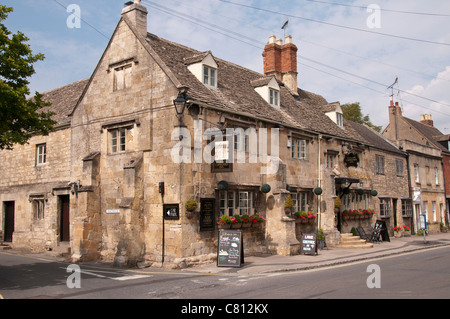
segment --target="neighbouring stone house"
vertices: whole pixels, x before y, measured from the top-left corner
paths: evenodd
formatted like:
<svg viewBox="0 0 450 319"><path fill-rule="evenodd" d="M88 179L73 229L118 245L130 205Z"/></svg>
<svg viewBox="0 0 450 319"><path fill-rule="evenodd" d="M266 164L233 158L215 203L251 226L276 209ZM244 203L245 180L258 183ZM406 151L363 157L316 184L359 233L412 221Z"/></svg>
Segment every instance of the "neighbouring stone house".
<svg viewBox="0 0 450 319"><path fill-rule="evenodd" d="M427 223L429 232L440 232L440 222L447 224L445 220L447 215L447 211L445 185L448 180L444 179L444 166L443 157L449 156L448 143L445 146L445 137L438 129L433 126L433 122L430 115L423 115L422 120L418 122L403 116L400 106L396 103L391 103L389 110L389 124L383 132L383 135L408 154L408 167L410 182L410 190L413 201L413 219L415 230L419 228L419 216L424 213L427 217ZM440 139L444 143L439 143Z"/></svg>
<svg viewBox="0 0 450 319"><path fill-rule="evenodd" d="M261 215L265 222L244 230L245 255L267 253L283 255L299 254L301 233L324 229L330 247L339 243L341 231L348 232L352 224L344 223L340 214L346 209L375 209L376 215L358 225L367 227L380 218L391 220L388 225L407 222L400 217L402 201L410 198L406 178L399 175L398 161L406 174L406 156L398 148L367 128L343 120L339 102L329 103L322 97L298 88L297 49L289 35L284 41L271 36L263 53L264 75L217 58L211 51L201 52L169 41L147 32L147 9L137 1L125 7L111 39L91 77L43 94L51 103L59 124L56 131L46 137L36 136L25 146L0 152L0 201L3 205L0 223L6 240L16 247L36 251L68 249L74 261L98 260L112 261L119 266L133 266L140 262L156 266L167 265L178 267L216 259L218 231L216 223L223 215ZM290 213L299 211L312 212L316 217L312 224L298 224ZM193 198L200 204L193 214L186 210L185 203ZM285 213L285 203L290 194L294 206ZM336 196L342 197L342 207L335 213ZM186 108L177 115L174 101Z"/></svg>
<svg viewBox="0 0 450 319"><path fill-rule="evenodd" d="M370 183L368 189L373 189L377 191L377 195L378 203L374 206L377 210L377 215L380 219L385 221L388 231L392 235L394 226L408 226L410 230L413 224L412 215L412 199L410 193L408 180L407 153L399 149L396 145L389 141L379 133L366 126L349 121L344 122L357 132L363 139L367 141L369 146L363 151L368 154L365 156L366 162L361 165L360 176L361 181L365 183Z"/></svg>

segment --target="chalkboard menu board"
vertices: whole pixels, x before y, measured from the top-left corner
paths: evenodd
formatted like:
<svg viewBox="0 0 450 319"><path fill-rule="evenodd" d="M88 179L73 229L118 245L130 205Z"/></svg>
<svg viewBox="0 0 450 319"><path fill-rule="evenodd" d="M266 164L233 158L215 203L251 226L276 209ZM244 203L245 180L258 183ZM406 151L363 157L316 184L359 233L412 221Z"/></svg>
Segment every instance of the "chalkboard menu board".
<svg viewBox="0 0 450 319"><path fill-rule="evenodd" d="M238 230L220 230L219 233L218 249L217 256L217 267L241 267L241 265L244 261L243 248L243 244L242 231Z"/></svg>
<svg viewBox="0 0 450 319"><path fill-rule="evenodd" d="M301 250L303 254L308 255L316 255L317 253L317 235L315 234L303 234L302 239L301 246Z"/></svg>

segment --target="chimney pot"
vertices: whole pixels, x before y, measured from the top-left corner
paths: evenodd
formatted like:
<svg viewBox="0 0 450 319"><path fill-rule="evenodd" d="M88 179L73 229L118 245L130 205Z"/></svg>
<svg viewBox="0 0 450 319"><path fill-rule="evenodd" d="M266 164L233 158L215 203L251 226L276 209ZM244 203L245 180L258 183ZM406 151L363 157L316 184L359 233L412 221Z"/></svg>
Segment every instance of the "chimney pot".
<svg viewBox="0 0 450 319"><path fill-rule="evenodd" d="M421 115L421 119L420 123L433 127L434 127L434 123L432 119L432 115L430 114L423 114Z"/></svg>

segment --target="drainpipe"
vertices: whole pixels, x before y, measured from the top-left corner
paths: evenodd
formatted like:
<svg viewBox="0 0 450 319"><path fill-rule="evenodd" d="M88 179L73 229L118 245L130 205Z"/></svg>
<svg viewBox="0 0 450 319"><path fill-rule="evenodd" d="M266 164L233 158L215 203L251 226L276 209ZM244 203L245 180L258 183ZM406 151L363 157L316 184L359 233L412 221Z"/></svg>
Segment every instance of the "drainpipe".
<svg viewBox="0 0 450 319"><path fill-rule="evenodd" d="M408 152L406 158L407 164L407 168L408 182L409 192L411 200L411 202L412 208L411 206L413 217L412 215L410 229L411 229L412 235L414 235L416 231L415 230L415 224L416 218L415 205L413 199L414 199L413 194L411 178L410 161L409 154Z"/></svg>
<svg viewBox="0 0 450 319"><path fill-rule="evenodd" d="M320 133L318 136L318 187L321 187L321 180L322 176L321 171L321 142L322 136ZM319 195L318 198L318 232L321 227L321 196L323 195Z"/></svg>

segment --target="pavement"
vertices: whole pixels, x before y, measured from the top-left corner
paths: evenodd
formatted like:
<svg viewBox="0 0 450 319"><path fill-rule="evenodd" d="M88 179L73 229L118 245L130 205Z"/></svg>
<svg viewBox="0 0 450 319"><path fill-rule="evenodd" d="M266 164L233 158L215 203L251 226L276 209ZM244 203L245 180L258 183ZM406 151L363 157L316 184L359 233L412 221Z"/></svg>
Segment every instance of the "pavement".
<svg viewBox="0 0 450 319"><path fill-rule="evenodd" d="M427 234L425 241L423 236L418 236L414 235L400 238L391 237L390 242L386 241L374 244L373 248L358 249L326 248L322 250L318 250L318 255L308 255L284 256L269 255L265 256L244 256L244 264L239 268L231 268L217 267L216 263L200 265L181 270L206 274L227 274L250 275L264 274L282 272L307 270L356 262L414 252L426 249L430 249L447 246L450 246L450 233Z"/></svg>
<svg viewBox="0 0 450 319"><path fill-rule="evenodd" d="M423 236L418 236L414 235L400 238L391 237L390 242L386 241L375 243L372 248L359 249L327 248L318 251L318 255L309 255L283 256L273 255L251 256L244 256L244 262L240 268L222 267L217 267L216 262L198 265L179 270L170 270L174 272L206 274L235 275L259 275L283 272L308 270L333 266L357 262L415 252L423 250L444 247L450 247L450 233L427 234L425 241ZM153 268L140 269L143 272L156 270ZM52 257L56 260L63 262L64 258ZM100 262L93 264L106 266L108 265ZM21 254L20 251L16 251L12 250L11 253ZM44 254L46 259L52 258Z"/></svg>

